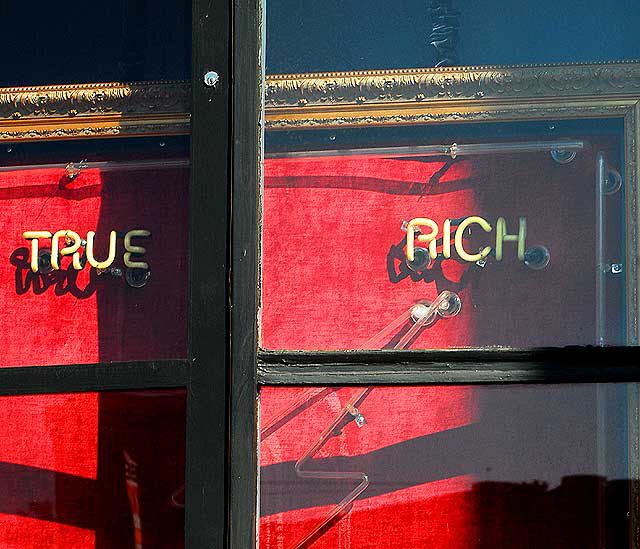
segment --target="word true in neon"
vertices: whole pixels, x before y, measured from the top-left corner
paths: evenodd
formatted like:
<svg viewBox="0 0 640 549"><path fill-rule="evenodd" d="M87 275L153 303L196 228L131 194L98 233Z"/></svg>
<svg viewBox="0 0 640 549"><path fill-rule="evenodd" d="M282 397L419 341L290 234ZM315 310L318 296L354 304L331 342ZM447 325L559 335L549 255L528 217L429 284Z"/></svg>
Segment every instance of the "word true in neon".
<svg viewBox="0 0 640 549"><path fill-rule="evenodd" d="M87 233L86 241L83 241L77 232L70 230L60 230L54 233L47 231L25 231L22 236L31 242L31 250L30 265L33 272L38 272L38 256L40 240L45 239L51 239L51 265L54 270L60 270L60 259L64 256L72 256L72 267L77 270L82 270L84 266L79 252L80 248L84 247L87 262L96 269L106 269L114 262L117 250L117 231L111 231L109 235L109 249L106 259L100 261L95 257L94 246L96 233L92 230ZM148 269L148 264L143 261L132 261L132 254L139 256L146 254L146 248L132 244L132 239L138 237L150 237L152 232L142 229L136 229L126 233L124 237L124 263L126 267ZM60 247L60 238L64 239L64 246Z"/></svg>
<svg viewBox="0 0 640 549"><path fill-rule="evenodd" d="M430 257L435 260L438 255L436 248L440 228L436 222L428 218L414 218L407 225L407 237L406 256L408 261L414 261L415 242L427 245ZM455 250L460 258L469 262L474 262L484 259L492 252L492 246L486 246L477 253L470 253L464 248L463 239L464 231L473 224L478 224L487 234L494 229L489 222L480 216L471 216L463 219L457 226L454 236L454 244ZM495 257L497 261L503 260L504 242L517 242L517 258L523 262L525 257L526 218L519 218L518 234L508 234L505 218L499 217L496 222ZM442 257L451 258L451 219L446 219L443 224L442 241ZM423 232L424 228L428 228L428 232Z"/></svg>

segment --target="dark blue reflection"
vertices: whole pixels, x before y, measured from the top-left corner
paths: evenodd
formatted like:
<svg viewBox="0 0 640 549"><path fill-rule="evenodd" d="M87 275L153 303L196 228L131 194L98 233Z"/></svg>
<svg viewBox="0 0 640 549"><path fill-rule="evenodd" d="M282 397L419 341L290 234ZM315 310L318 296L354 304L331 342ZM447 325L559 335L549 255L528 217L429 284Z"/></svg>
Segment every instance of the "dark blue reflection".
<svg viewBox="0 0 640 549"><path fill-rule="evenodd" d="M640 20L640 4L635 0L623 0L613 3L600 0L541 0L535 3L524 0L481 0L473 2L462 1L406 0L399 2L372 0L364 3L351 0L329 0L322 2L307 0L267 0L267 30L266 69L269 74L305 72L427 67L436 65L442 54L429 44L434 25L434 12L428 8L433 4L449 4L452 10L459 12L459 26L454 63L461 66L478 65L606 61L640 58L640 43L636 38Z"/></svg>

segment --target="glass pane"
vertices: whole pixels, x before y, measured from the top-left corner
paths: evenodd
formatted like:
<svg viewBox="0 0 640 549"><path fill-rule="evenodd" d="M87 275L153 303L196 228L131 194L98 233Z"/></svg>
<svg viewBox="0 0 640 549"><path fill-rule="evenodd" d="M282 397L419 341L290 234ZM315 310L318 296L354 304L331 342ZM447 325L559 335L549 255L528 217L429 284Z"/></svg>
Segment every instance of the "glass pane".
<svg viewBox="0 0 640 549"><path fill-rule="evenodd" d="M37 16L25 18L25 6L17 2L3 2L0 8L0 44L5 54L2 65L3 69L0 81L1 87L82 83L190 79L191 3L187 0L174 0L160 4L139 0L112 0L108 3L67 0L63 8L55 3L39 6Z"/></svg>
<svg viewBox="0 0 640 549"><path fill-rule="evenodd" d="M405 0L390 7L389 3L382 0L371 0L365 4L351 0L330 0L321 4L310 0L276 0L266 2L266 29L267 33L266 70L268 74L281 74L443 66L467 66L509 64L587 62L638 59L640 47L636 38L636 30L640 24L640 7L635 0L624 0L614 3L591 0L538 1L512 0L507 4L502 0L486 0L470 3L459 0Z"/></svg>
<svg viewBox="0 0 640 549"><path fill-rule="evenodd" d="M180 389L50 395L0 397L0 546L14 549L49 548L99 548L184 547L185 414L186 392Z"/></svg>
<svg viewBox="0 0 640 549"><path fill-rule="evenodd" d="M4 328L0 333L0 366L41 365L180 358L186 357L187 307L188 188L189 180L188 143L185 139L155 139L100 143L4 145L0 173L0 223L4 231L0 252L5 259L0 265L0 307Z"/></svg>
<svg viewBox="0 0 640 549"><path fill-rule="evenodd" d="M579 548L630 547L630 505L637 506L637 426L638 386L634 384L579 384L573 385L401 387L265 388L261 389L260 495L260 547L296 549L304 547L341 549L369 547L416 548Z"/></svg>
<svg viewBox="0 0 640 549"><path fill-rule="evenodd" d="M421 349L500 346L519 348L576 345L622 345L627 343L625 209L622 121L615 120L571 121L442 126L407 126L267 131L264 170L262 272L261 346L270 349L335 350L354 349Z"/></svg>

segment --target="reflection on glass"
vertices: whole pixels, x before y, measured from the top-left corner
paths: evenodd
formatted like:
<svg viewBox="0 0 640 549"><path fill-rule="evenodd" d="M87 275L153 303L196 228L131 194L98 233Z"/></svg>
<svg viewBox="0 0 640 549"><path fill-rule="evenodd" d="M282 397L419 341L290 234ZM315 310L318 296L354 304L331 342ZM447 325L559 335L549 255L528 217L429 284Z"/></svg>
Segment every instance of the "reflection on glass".
<svg viewBox="0 0 640 549"><path fill-rule="evenodd" d="M372 128L268 133L264 169L261 346L268 349L334 350L357 349L427 349L493 346L523 348L574 345L622 345L626 344L625 271L625 202L620 133L614 123L552 123L543 129L524 124L488 124L473 132L461 126L435 130L424 127L381 129ZM444 292L457 301L450 310L438 304Z"/></svg>
<svg viewBox="0 0 640 549"><path fill-rule="evenodd" d="M190 75L191 4L186 0L171 0L162 10L141 1L113 0L107 3L73 1L66 3L64 14L56 12L54 7L44 7L39 17L24 17L24 6L14 2L4 2L0 12L0 45L8 54L3 64L2 86L24 86L100 82L131 82L188 79ZM60 37L69 37L74 40L71 44Z"/></svg>
<svg viewBox="0 0 640 549"><path fill-rule="evenodd" d="M179 358L186 357L186 334L188 199L189 164L182 141L158 138L142 143L122 143L128 150L108 152L91 150L92 146L74 144L51 153L45 144L23 151L15 144L2 154L3 165L0 169L0 222L5 232L0 248L0 308L6 324L0 335L0 367Z"/></svg>
<svg viewBox="0 0 640 549"><path fill-rule="evenodd" d="M628 512L638 489L630 483L639 458L630 449L634 447L638 428L629 422L638 401L636 384L603 385L588 384L557 386L487 386L336 388L262 388L261 399L260 546L286 549L379 547L482 548L628 548L631 522Z"/></svg>
<svg viewBox="0 0 640 549"><path fill-rule="evenodd" d="M640 11L635 0L620 0L614 4L595 0L564 0L561 5L551 0L540 0L535 3L524 0L510 0L507 10L502 0L478 0L472 4L459 0L404 0L389 11L389 4L383 0L369 0L366 11L356 0L328 0L321 5L309 0L266 0L266 73L274 74L391 69L418 67L447 67L528 64L603 62L638 58L640 54L635 32L640 22Z"/></svg>
<svg viewBox="0 0 640 549"><path fill-rule="evenodd" d="M183 389L0 397L0 546L16 549L62 548L179 548L184 546L185 412L186 393Z"/></svg>

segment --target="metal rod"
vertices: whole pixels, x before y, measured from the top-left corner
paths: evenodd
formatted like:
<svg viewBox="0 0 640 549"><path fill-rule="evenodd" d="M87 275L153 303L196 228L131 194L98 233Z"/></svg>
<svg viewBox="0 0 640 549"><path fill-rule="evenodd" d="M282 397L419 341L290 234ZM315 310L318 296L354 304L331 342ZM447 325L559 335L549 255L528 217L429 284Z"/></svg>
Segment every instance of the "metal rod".
<svg viewBox="0 0 640 549"><path fill-rule="evenodd" d="M605 203L604 198L608 167L606 156L604 152L600 151L597 155L596 160L596 213L596 278L595 282L596 286L596 344L603 347L606 343L606 320L605 311L606 289L606 269L604 224L605 214Z"/></svg>
<svg viewBox="0 0 640 549"><path fill-rule="evenodd" d="M387 157L436 156L449 156L453 158L465 155L500 154L539 152L549 152L554 150L573 151L578 152L586 149L587 145L586 141L569 140L565 141L549 141L461 144L453 143L449 145L424 145L393 147L298 151L266 153L264 158L307 158L331 156L344 156L361 155Z"/></svg>
<svg viewBox="0 0 640 549"><path fill-rule="evenodd" d="M110 161L88 162L81 162L42 164L7 166L0 166L0 172L7 172L34 169L59 169L65 171L70 164L81 170L90 169L99 169L104 172L111 171L129 170L150 169L161 167L167 168L184 167L190 166L190 160L187 158L172 158L168 159L141 160L127 161Z"/></svg>

